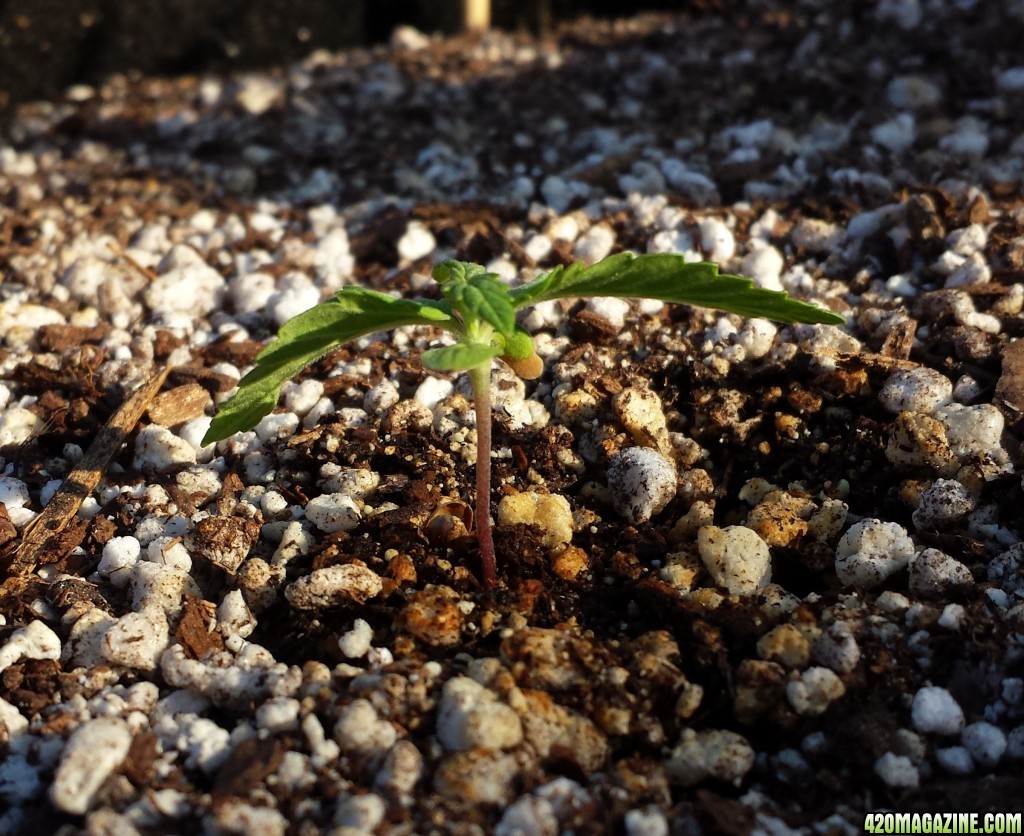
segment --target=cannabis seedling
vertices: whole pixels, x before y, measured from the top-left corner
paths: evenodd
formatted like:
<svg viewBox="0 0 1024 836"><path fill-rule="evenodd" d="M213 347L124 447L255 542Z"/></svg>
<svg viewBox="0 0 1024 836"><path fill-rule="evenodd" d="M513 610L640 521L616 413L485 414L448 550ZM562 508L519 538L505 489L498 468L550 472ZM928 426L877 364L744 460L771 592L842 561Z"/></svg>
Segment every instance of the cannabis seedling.
<svg viewBox="0 0 1024 836"><path fill-rule="evenodd" d="M842 323L842 316L789 298L784 292L756 288L751 280L739 276L719 274L714 263L687 263L681 255L619 253L589 267L579 263L557 268L519 287L508 288L497 275L476 264L447 260L437 265L432 275L439 284L443 299L402 299L359 287L345 287L328 300L291 319L281 327L276 339L256 356L256 366L240 380L238 391L222 405L202 443L208 444L253 427L276 406L280 387L287 379L334 348L365 334L406 325L431 325L454 334L454 344L422 352L422 365L437 371L467 371L472 386L477 428L476 490L475 519L480 552L482 582L487 588L496 585L495 555L489 513L491 429L490 372L492 359L502 357L521 377L538 377L543 368L529 333L516 324L515 310L560 297L641 297L724 310L744 316L764 317L784 322Z"/></svg>

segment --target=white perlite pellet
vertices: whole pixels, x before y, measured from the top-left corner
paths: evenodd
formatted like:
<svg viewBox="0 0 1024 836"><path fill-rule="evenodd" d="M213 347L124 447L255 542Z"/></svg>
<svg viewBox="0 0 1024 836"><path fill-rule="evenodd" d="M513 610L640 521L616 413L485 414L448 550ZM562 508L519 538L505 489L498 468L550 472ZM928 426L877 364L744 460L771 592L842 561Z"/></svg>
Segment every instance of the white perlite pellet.
<svg viewBox="0 0 1024 836"><path fill-rule="evenodd" d="M688 168L684 162L674 158L666 158L660 163L661 172L674 190L687 197L699 205L705 206L714 205L720 203L720 196L715 182L703 173Z"/></svg>
<svg viewBox="0 0 1024 836"><path fill-rule="evenodd" d="M947 689L935 686L925 686L918 690L913 699L911 710L911 718L913 726L918 732L945 735L959 734L964 728L965 720L962 709Z"/></svg>
<svg viewBox="0 0 1024 836"><path fill-rule="evenodd" d="M385 379L368 390L364 396L363 409L369 414L381 414L400 401L399 391L391 381Z"/></svg>
<svg viewBox="0 0 1024 836"><path fill-rule="evenodd" d="M1012 759L1017 761L1024 760L1024 725L1019 725L1010 731L1007 736L1007 756Z"/></svg>
<svg viewBox="0 0 1024 836"><path fill-rule="evenodd" d="M110 663L103 654L106 631L116 623L116 619L99 608L91 608L82 614L73 624L62 650L62 660L69 664L70 668L95 666Z"/></svg>
<svg viewBox="0 0 1024 836"><path fill-rule="evenodd" d="M208 718L200 717L190 712L175 712L173 716L164 716L154 725L154 731L165 740L165 745L171 746L185 756L185 765L193 770L197 768L207 775L214 774L223 764L230 754L231 738L229 732Z"/></svg>
<svg viewBox="0 0 1024 836"><path fill-rule="evenodd" d="M42 420L28 409L16 406L9 406L0 416L0 446L20 445L26 442L42 428L43 424Z"/></svg>
<svg viewBox="0 0 1024 836"><path fill-rule="evenodd" d="M936 623L941 627L950 630L959 630L963 625L966 619L966 610L961 604L947 604L943 609L942 613Z"/></svg>
<svg viewBox="0 0 1024 836"><path fill-rule="evenodd" d="M671 782L690 787L709 777L738 785L754 764L754 751L746 739L732 731L715 729L698 731L688 728L683 730L680 741L665 764L665 770Z"/></svg>
<svg viewBox="0 0 1024 836"><path fill-rule="evenodd" d="M896 114L893 118L877 125L871 131L872 141L894 153L900 153L912 146L916 139L916 126L913 114L904 112Z"/></svg>
<svg viewBox="0 0 1024 836"><path fill-rule="evenodd" d="M612 406L616 415L638 445L655 447L662 453L670 453L671 446L663 404L657 393L645 386L631 386L617 393L612 400Z"/></svg>
<svg viewBox="0 0 1024 836"><path fill-rule="evenodd" d="M706 218L700 222L699 228L701 239L701 248L708 259L719 263L726 262L734 256L736 251L736 242L733 233L724 222L716 218Z"/></svg>
<svg viewBox="0 0 1024 836"><path fill-rule="evenodd" d="M698 551L702 561L717 585L726 588L730 593L742 595L752 594L771 582L771 556L769 547L755 531L744 526L730 526L723 528L707 524L699 529L697 540Z"/></svg>
<svg viewBox="0 0 1024 836"><path fill-rule="evenodd" d="M448 751L467 751L478 746L504 749L516 747L523 740L523 730L519 717L511 707L500 701L493 692L466 676L455 676L445 684L439 706L436 726L438 739Z"/></svg>
<svg viewBox="0 0 1024 836"><path fill-rule="evenodd" d="M832 223L820 219L804 218L793 229L790 235L792 243L799 248L815 254L827 254L840 246L845 236L845 230Z"/></svg>
<svg viewBox="0 0 1024 836"><path fill-rule="evenodd" d="M962 460L993 454L1000 449L1001 438L1005 423L1002 413L993 404L981 404L970 406L954 403L949 403L936 409L932 416L945 427L947 441L953 455Z"/></svg>
<svg viewBox="0 0 1024 836"><path fill-rule="evenodd" d="M374 786L395 796L404 803L415 788L423 772L423 756L415 744L406 740L398 740L388 752L380 769L374 779Z"/></svg>
<svg viewBox="0 0 1024 836"><path fill-rule="evenodd" d="M494 836L523 836L527 834L534 836L557 836L559 829L558 819L550 802L531 794L522 796L506 808L494 829Z"/></svg>
<svg viewBox="0 0 1024 836"><path fill-rule="evenodd" d="M753 318L745 321L742 327L732 338L733 342L744 349L747 358L753 360L762 358L771 350L777 333L777 327L769 320L758 318Z"/></svg>
<svg viewBox="0 0 1024 836"><path fill-rule="evenodd" d="M340 636L338 640L339 649L348 658L359 658L365 656L369 651L372 645L373 631L368 622L361 618L354 621L353 628Z"/></svg>
<svg viewBox="0 0 1024 836"><path fill-rule="evenodd" d="M295 731L299 728L299 719L301 704L299 700L288 697L274 697L265 702L257 708L255 716L257 728L272 734Z"/></svg>
<svg viewBox="0 0 1024 836"><path fill-rule="evenodd" d="M972 253L948 275L944 284L947 288L958 287L975 284L984 284L989 282L992 276L991 269L982 253Z"/></svg>
<svg viewBox="0 0 1024 836"><path fill-rule="evenodd" d="M956 253L967 256L976 253L982 253L988 241L988 233L985 226L979 223L973 223L951 231L947 236L946 240Z"/></svg>
<svg viewBox="0 0 1024 836"><path fill-rule="evenodd" d="M886 409L894 414L904 411L916 412L930 414L939 407L951 403L953 394L953 384L946 376L925 366L913 369L896 371L888 378L879 394L879 400Z"/></svg>
<svg viewBox="0 0 1024 836"><path fill-rule="evenodd" d="M539 263L549 255L553 246L551 239L543 234L534 234L529 237L523 246L524 253L535 263Z"/></svg>
<svg viewBox="0 0 1024 836"><path fill-rule="evenodd" d="M333 736L343 752L372 757L382 757L397 740L397 732L395 726L387 720L380 717L372 704L367 699L356 699L340 711L333 729Z"/></svg>
<svg viewBox="0 0 1024 836"><path fill-rule="evenodd" d="M974 763L968 750L962 746L952 746L936 749L935 754L936 761L945 771L955 775L968 775L974 771Z"/></svg>
<svg viewBox="0 0 1024 836"><path fill-rule="evenodd" d="M192 444L178 436L165 427L153 424L143 428L136 436L133 468L144 473L161 473L184 466L197 464L197 450Z"/></svg>
<svg viewBox="0 0 1024 836"><path fill-rule="evenodd" d="M907 75L894 78L887 86L886 95L889 104L899 110L913 110L926 109L934 106L941 100L942 92L931 80L921 75Z"/></svg>
<svg viewBox="0 0 1024 836"><path fill-rule="evenodd" d="M784 259L780 251L775 247L769 244L761 242L751 242L751 251L743 258L740 268L742 275L751 277L757 286L765 289L777 291L784 290L780 280L784 264Z"/></svg>
<svg viewBox="0 0 1024 836"><path fill-rule="evenodd" d="M806 716L822 715L831 702L845 695L845 686L835 672L826 667L811 667L799 674L799 678L787 683L786 696L791 705L798 714Z"/></svg>
<svg viewBox="0 0 1024 836"><path fill-rule="evenodd" d="M360 795L351 795L341 800L338 804L332 821L342 833L373 833L382 823L387 812L387 805L381 797L372 793L368 793Z"/></svg>
<svg viewBox="0 0 1024 836"><path fill-rule="evenodd" d="M265 442L289 437L295 434L300 422L299 416L292 412L270 413L259 421L254 430L261 442Z"/></svg>
<svg viewBox="0 0 1024 836"><path fill-rule="evenodd" d="M5 476L0 477L0 503L5 504L8 509L20 508L26 506L30 500L30 496L28 488L26 484L20 480L13 477Z"/></svg>
<svg viewBox="0 0 1024 836"><path fill-rule="evenodd" d="M266 308L269 299L276 289L274 277L268 273L259 272L241 274L231 279L228 284L228 291L235 311L239 314L261 312Z"/></svg>
<svg viewBox="0 0 1024 836"><path fill-rule="evenodd" d="M359 508L350 496L340 493L330 493L316 497L308 502L305 510L306 518L325 533L333 533L352 530L358 526L361 516Z"/></svg>
<svg viewBox="0 0 1024 836"><path fill-rule="evenodd" d="M417 388L413 397L414 401L424 406L428 409L433 409L454 391L454 384L450 381L441 378L427 377Z"/></svg>
<svg viewBox="0 0 1024 836"><path fill-rule="evenodd" d="M130 612L122 616L104 632L101 648L102 656L112 665L147 671L156 670L163 651L168 647L170 640L168 620L162 609L151 606L139 612Z"/></svg>
<svg viewBox="0 0 1024 836"><path fill-rule="evenodd" d="M1002 93L1024 93L1024 66L1018 66L1009 68L1000 72L996 78L996 89Z"/></svg>
<svg viewBox="0 0 1024 836"><path fill-rule="evenodd" d="M286 408L300 417L306 415L316 404L323 395L324 387L322 381L311 378L298 383L291 381L285 383L282 388L283 401Z"/></svg>
<svg viewBox="0 0 1024 836"><path fill-rule="evenodd" d="M932 548L926 548L916 555L911 562L909 572L911 592L919 594L934 594L956 586L973 583L973 577L968 567L942 551Z"/></svg>
<svg viewBox="0 0 1024 836"><path fill-rule="evenodd" d="M202 594L192 577L184 570L171 566L140 560L132 566L129 583L132 593L132 610L139 612L154 607L161 608L171 619L179 613L184 604L184 595L189 594L201 597Z"/></svg>
<svg viewBox="0 0 1024 836"><path fill-rule="evenodd" d="M607 483L616 511L632 524L645 523L666 507L676 494L677 484L676 470L672 462L656 450L642 447L631 447L620 451L612 457L607 475Z"/></svg>
<svg viewBox="0 0 1024 836"><path fill-rule="evenodd" d="M975 509L977 501L960 481L949 479L938 479L921 494L918 506L911 516L917 530L931 530L942 526L961 518Z"/></svg>
<svg viewBox="0 0 1024 836"><path fill-rule="evenodd" d="M824 630L814 643L812 649L813 659L838 673L848 673L854 670L861 657L860 649L849 625L844 621L837 621Z"/></svg>
<svg viewBox="0 0 1024 836"><path fill-rule="evenodd" d="M170 566L186 572L190 571L192 567L192 561L188 551L181 541L181 537L160 536L151 541L147 547L146 554L146 559L150 562Z"/></svg>
<svg viewBox="0 0 1024 836"><path fill-rule="evenodd" d="M840 540L836 547L835 569L842 585L863 588L870 588L878 585L891 575L906 567L914 551L914 543L905 530L899 524L873 519L867 519L854 524Z"/></svg>
<svg viewBox="0 0 1024 836"><path fill-rule="evenodd" d="M616 297L593 297L585 304L585 309L603 319L616 333L621 332L625 325L626 318L631 307L627 300Z"/></svg>
<svg viewBox="0 0 1024 836"><path fill-rule="evenodd" d="M147 306L159 317L166 317L184 313L191 316L208 314L218 309L225 293L225 282L222 276L205 262L195 250L188 246L175 245L156 267L159 277L146 288L143 298Z"/></svg>
<svg viewBox="0 0 1024 836"><path fill-rule="evenodd" d="M984 157L990 143L986 123L976 117L969 115L960 118L955 122L953 131L942 136L939 140L939 149L950 155L958 157Z"/></svg>
<svg viewBox="0 0 1024 836"><path fill-rule="evenodd" d="M197 462L206 463L213 459L216 448L216 443L211 443L204 446L202 442L212 423L212 418L208 416L200 416L184 423L177 429L177 435L195 449Z"/></svg>
<svg viewBox="0 0 1024 836"><path fill-rule="evenodd" d="M229 592L225 595L217 609L217 617L218 627L223 636L237 635L244 639L250 637L256 626L256 620L246 603L241 591L236 589Z"/></svg>
<svg viewBox="0 0 1024 836"><path fill-rule="evenodd" d="M966 726L963 731L960 742L969 753L974 763L983 769L991 769L997 766L1007 750L1007 738L1002 729L991 723L983 721L979 721Z"/></svg>
<svg viewBox="0 0 1024 836"><path fill-rule="evenodd" d="M624 829L627 836L669 836L669 825L663 812L655 804L650 806L630 810L625 814L623 822Z"/></svg>
<svg viewBox="0 0 1024 836"><path fill-rule="evenodd" d="M84 815L92 805L95 795L106 780L123 762L130 748L132 736L128 724L122 719L111 717L102 717L89 721L77 729L67 742L49 792L50 799L56 808L71 815Z"/></svg>
<svg viewBox="0 0 1024 836"><path fill-rule="evenodd" d="M398 255L403 260L409 262L418 260L432 253L436 246L436 241L432 233L420 222L412 221L407 226L406 230L397 242Z"/></svg>
<svg viewBox="0 0 1024 836"><path fill-rule="evenodd" d="M366 501L380 485L381 477L379 473L367 469L340 467L332 462L321 467L320 475L323 480L322 487L327 492L344 494L358 501Z"/></svg>
<svg viewBox="0 0 1024 836"><path fill-rule="evenodd" d="M273 696L293 696L302 684L302 671L297 667L277 663L265 648L246 642L236 635L224 641L228 649L207 654L201 661L187 658L184 648L174 643L161 657L160 670L168 684L177 688L188 689L222 707L246 706Z"/></svg>
<svg viewBox="0 0 1024 836"><path fill-rule="evenodd" d="M919 786L920 775L918 770L909 757L891 752L886 752L876 760L874 767L875 774L888 786L894 788L915 788Z"/></svg>
<svg viewBox="0 0 1024 836"><path fill-rule="evenodd" d="M383 588L382 579L367 567L356 564L343 564L314 570L311 574L298 579L285 589L285 596L291 605L298 609L312 610L341 605L355 601L361 603L380 594Z"/></svg>
<svg viewBox="0 0 1024 836"><path fill-rule="evenodd" d="M576 241L573 252L574 256L588 264L593 264L605 258L611 251L615 243L614 233L607 225L599 224L592 227Z"/></svg>
<svg viewBox="0 0 1024 836"><path fill-rule="evenodd" d="M58 660L61 655L61 643L57 634L41 621L32 621L27 625L14 631L0 649L0 672L23 659L38 660Z"/></svg>
<svg viewBox="0 0 1024 836"><path fill-rule="evenodd" d="M215 808L212 831L221 834L246 834L246 836L284 836L288 829L289 823L283 814L272 808L261 806L256 806L234 798L229 798Z"/></svg>
<svg viewBox="0 0 1024 836"><path fill-rule="evenodd" d="M319 303L320 299L320 291L307 276L295 272L284 275L278 284L277 290L268 297L266 304L266 312L276 324L280 326Z"/></svg>

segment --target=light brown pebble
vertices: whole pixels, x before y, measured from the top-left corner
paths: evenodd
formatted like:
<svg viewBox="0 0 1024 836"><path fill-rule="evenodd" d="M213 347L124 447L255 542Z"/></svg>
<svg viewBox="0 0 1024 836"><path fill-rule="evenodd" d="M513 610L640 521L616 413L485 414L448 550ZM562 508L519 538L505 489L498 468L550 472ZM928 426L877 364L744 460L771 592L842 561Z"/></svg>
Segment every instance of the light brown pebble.
<svg viewBox="0 0 1024 836"><path fill-rule="evenodd" d="M458 606L458 595L446 586L428 586L423 590L414 594L402 610L401 623L405 630L419 640L429 645L437 647L450 646L461 642L463 615Z"/></svg>
<svg viewBox="0 0 1024 836"><path fill-rule="evenodd" d="M519 763L513 755L496 750L480 748L451 754L440 763L434 775L434 788L438 793L447 798L475 804L507 805L513 800L520 770Z"/></svg>

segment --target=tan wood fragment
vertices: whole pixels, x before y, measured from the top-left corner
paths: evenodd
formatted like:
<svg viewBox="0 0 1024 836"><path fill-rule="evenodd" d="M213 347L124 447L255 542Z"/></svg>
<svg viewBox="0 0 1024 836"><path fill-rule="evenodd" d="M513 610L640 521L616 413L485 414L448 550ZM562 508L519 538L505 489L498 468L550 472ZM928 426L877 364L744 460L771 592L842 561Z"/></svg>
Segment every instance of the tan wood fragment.
<svg viewBox="0 0 1024 836"><path fill-rule="evenodd" d="M67 524L75 518L84 499L92 493L108 467L110 461L119 450L166 380L169 369L164 369L138 388L111 416L101 429L76 468L67 476L42 512L26 526L8 572L8 580L31 573L40 562L40 558L52 537L62 531Z"/></svg>
<svg viewBox="0 0 1024 836"><path fill-rule="evenodd" d="M841 367L846 369L861 368L880 371L889 373L899 370L906 370L918 368L921 364L915 361L872 352L862 352L856 353L842 352L832 349L816 349L815 354L823 354L832 358Z"/></svg>
<svg viewBox="0 0 1024 836"><path fill-rule="evenodd" d="M208 391L198 383L190 382L161 393L156 396L148 408L148 416L153 423L168 427L177 426L189 420L203 415L207 405L212 401Z"/></svg>
<svg viewBox="0 0 1024 836"><path fill-rule="evenodd" d="M1000 376L996 384L994 403L1003 406L1004 412L1012 424L1018 422L1024 414L1024 341L1019 340L1005 346L1002 352L1002 367Z"/></svg>
<svg viewBox="0 0 1024 836"><path fill-rule="evenodd" d="M893 359L908 360L911 352L918 325L917 320L908 319L897 323L886 337L883 345L880 350L880 354Z"/></svg>

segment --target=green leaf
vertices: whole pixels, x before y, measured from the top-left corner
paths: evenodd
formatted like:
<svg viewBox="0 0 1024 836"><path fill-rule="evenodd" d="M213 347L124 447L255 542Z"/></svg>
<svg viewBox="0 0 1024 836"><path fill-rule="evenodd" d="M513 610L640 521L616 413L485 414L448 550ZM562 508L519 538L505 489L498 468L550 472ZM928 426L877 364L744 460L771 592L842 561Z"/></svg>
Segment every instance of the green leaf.
<svg viewBox="0 0 1024 836"><path fill-rule="evenodd" d="M479 265L448 259L438 265L433 274L440 284L443 295L459 313L467 325L473 320L487 321L497 331L504 336L510 335L515 325L515 309L508 289L497 276Z"/></svg>
<svg viewBox="0 0 1024 836"><path fill-rule="evenodd" d="M844 318L830 311L790 298L784 291L773 291L756 287L751 279L736 275L719 274L717 265L709 262L687 263L681 254L650 254L638 256L623 252L609 257L590 267L577 263L566 268L560 267L510 292L514 305L520 307L556 298L603 296L658 299L669 302L712 308L750 317L763 317L783 322L844 323Z"/></svg>
<svg viewBox="0 0 1024 836"><path fill-rule="evenodd" d="M500 348L483 344L472 344L456 343L456 344L426 351L421 355L421 362L425 367L438 371L461 371L482 365L500 354Z"/></svg>
<svg viewBox="0 0 1024 836"><path fill-rule="evenodd" d="M435 325L450 330L458 330L458 325L447 302L439 301L397 299L378 292L356 287L345 287L332 298L291 319L281 327L275 340L257 355L255 368L241 379L238 391L221 406L202 442L204 445L252 428L275 407L281 385L304 367L318 359L333 348L365 334L409 324Z"/></svg>

